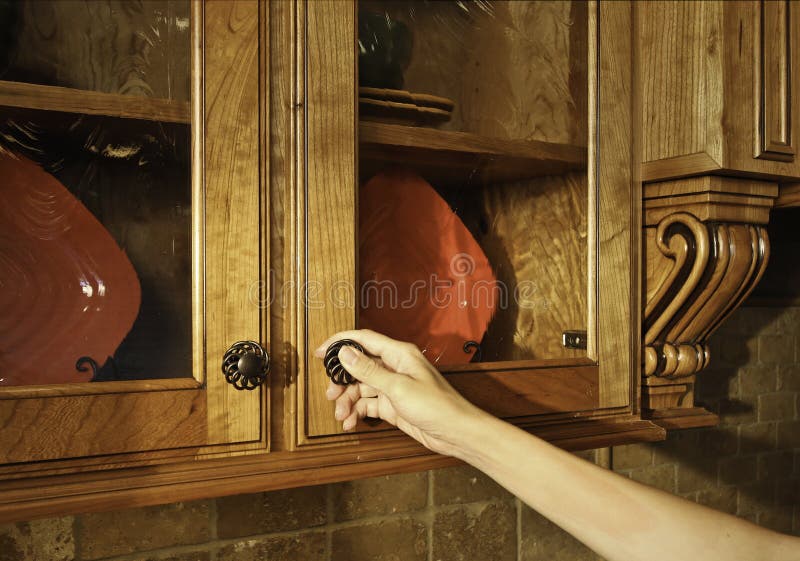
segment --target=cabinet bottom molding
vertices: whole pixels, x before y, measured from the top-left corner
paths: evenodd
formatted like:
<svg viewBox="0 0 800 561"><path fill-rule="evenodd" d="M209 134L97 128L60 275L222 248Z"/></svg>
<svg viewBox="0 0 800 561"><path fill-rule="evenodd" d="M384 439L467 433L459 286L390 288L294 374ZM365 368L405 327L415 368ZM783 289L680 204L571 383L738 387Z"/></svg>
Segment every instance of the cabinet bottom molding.
<svg viewBox="0 0 800 561"><path fill-rule="evenodd" d="M0 523L28 520L39 518L144 506L345 481L396 473L411 472L456 465L461 462L453 458L436 455L405 438L399 438L405 457L398 457L397 449L386 449L379 453L368 453L369 444L332 449L277 452L187 462L121 470L109 470L4 482L0 483ZM626 443L659 441L666 437L666 431L655 423L631 416L522 427L561 448L573 451L611 446Z"/></svg>

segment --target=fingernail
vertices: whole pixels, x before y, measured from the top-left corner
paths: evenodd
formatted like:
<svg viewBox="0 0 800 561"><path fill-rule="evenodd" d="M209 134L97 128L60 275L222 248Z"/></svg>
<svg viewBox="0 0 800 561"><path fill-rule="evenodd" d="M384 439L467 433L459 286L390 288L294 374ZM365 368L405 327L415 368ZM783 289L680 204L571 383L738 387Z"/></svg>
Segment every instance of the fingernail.
<svg viewBox="0 0 800 561"><path fill-rule="evenodd" d="M355 425L356 424L352 421L347 420L343 424L343 430L348 431L353 429Z"/></svg>
<svg viewBox="0 0 800 561"><path fill-rule="evenodd" d="M326 395L327 399L331 400L336 398L337 396L337 392L335 388L331 387L330 387L326 389Z"/></svg>
<svg viewBox="0 0 800 561"><path fill-rule="evenodd" d="M335 417L337 420L341 420L344 416L344 409L338 406L335 409Z"/></svg>
<svg viewBox="0 0 800 561"><path fill-rule="evenodd" d="M341 362L346 366L353 366L357 362L358 356L355 350L349 346L345 346L339 351L338 355Z"/></svg>

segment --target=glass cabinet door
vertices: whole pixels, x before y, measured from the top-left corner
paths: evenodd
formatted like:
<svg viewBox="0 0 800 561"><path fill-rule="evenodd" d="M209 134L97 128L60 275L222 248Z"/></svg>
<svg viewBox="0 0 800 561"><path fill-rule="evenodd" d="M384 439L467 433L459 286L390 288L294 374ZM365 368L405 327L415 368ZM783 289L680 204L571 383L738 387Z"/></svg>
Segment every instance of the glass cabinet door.
<svg viewBox="0 0 800 561"><path fill-rule="evenodd" d="M528 0L482 1L361 0L345 9L335 2L310 5L301 16L306 26L305 68L307 151L307 275L322 305L307 308L309 349L336 330L355 327L372 329L417 345L464 396L505 418L591 414L601 408L627 406L630 371L601 372L598 345L600 306L612 307L611 277L599 277L613 270L611 253L605 256L600 224L609 204L621 206L621 220L611 227L630 237L631 185L608 180L614 194L599 206L597 125L600 11L596 3ZM312 362L306 380L305 436L310 439L339 431L324 399L325 372ZM627 327L603 334L605 348L632 348ZM616 273L630 277L629 246ZM630 291L630 278L618 287Z"/></svg>
<svg viewBox="0 0 800 561"><path fill-rule="evenodd" d="M204 4L187 0L126 1L122 0L47 0L28 2L14 0L0 4L0 285L0 408L24 438L14 446L0 446L0 463L260 440L260 392L236 391L220 372L224 351L239 340L262 340L258 293L260 243L258 6L254 1ZM65 442L68 431L82 431L84 442Z"/></svg>

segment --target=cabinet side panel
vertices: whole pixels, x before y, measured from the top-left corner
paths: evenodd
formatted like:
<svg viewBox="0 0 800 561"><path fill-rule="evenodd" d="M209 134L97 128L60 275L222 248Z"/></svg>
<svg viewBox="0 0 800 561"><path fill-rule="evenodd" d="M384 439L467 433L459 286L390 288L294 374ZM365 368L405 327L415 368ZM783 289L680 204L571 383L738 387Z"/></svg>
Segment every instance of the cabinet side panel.
<svg viewBox="0 0 800 561"><path fill-rule="evenodd" d="M638 28L641 61L639 78L642 82L642 140L643 162L707 153L717 164L721 162L721 139L709 134L709 127L716 129L721 119L718 110L722 79L719 19L718 14L721 8L718 2L640 2L637 7L641 12Z"/></svg>
<svg viewBox="0 0 800 561"><path fill-rule="evenodd" d="M797 60L800 55L798 23L800 4L795 2L765 1L763 10L760 2L725 2L724 7L724 51L725 57L724 94L725 98L724 131L725 150L723 167L736 174L759 175L766 179L800 178L800 158L796 158L798 127L798 75Z"/></svg>
<svg viewBox="0 0 800 561"><path fill-rule="evenodd" d="M241 442L260 439L261 425L260 390L250 392L238 391L226 382L220 371L221 360L228 346L240 340L258 340L260 336L260 289L258 282L260 272L259 135L259 21L258 2L254 0L238 0L234 2L205 2L204 52L206 229L205 276L206 379L208 399L209 443Z"/></svg>
<svg viewBox="0 0 800 561"><path fill-rule="evenodd" d="M601 3L599 7L600 59L599 74L599 114L600 122L597 154L599 158L598 215L598 288L597 347L600 370L600 408L629 405L633 372L638 378L637 348L639 344L638 327L639 309L632 279L637 278L639 238L638 210L640 206L640 187L632 182L632 55L631 42L632 16L630 2Z"/></svg>
<svg viewBox="0 0 800 561"><path fill-rule="evenodd" d="M356 202L355 121L355 3L330 0L307 4L305 70L306 104L306 217L306 251L307 283L303 287L299 304L306 317L306 369L301 375L299 402L306 409L301 411L301 426L306 430L300 437L340 432L333 415L333 405L325 397L327 378L320 360L313 357L315 347L336 331L353 328L355 323L356 256Z"/></svg>

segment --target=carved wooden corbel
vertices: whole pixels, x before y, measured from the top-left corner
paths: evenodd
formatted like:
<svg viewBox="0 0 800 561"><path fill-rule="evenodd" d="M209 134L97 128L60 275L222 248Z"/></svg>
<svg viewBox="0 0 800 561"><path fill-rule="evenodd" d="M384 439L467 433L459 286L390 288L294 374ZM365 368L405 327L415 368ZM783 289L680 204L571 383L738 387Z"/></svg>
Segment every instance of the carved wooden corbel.
<svg viewBox="0 0 800 561"><path fill-rule="evenodd" d="M650 417L687 417L687 409L692 411L693 421L682 420L684 426L698 426L715 421L712 416L702 415L694 407L694 377L711 362L707 339L743 301L761 279L769 257L769 241L765 227L773 201L779 192L775 183L711 176L647 184L644 189L645 296L642 407Z"/></svg>

